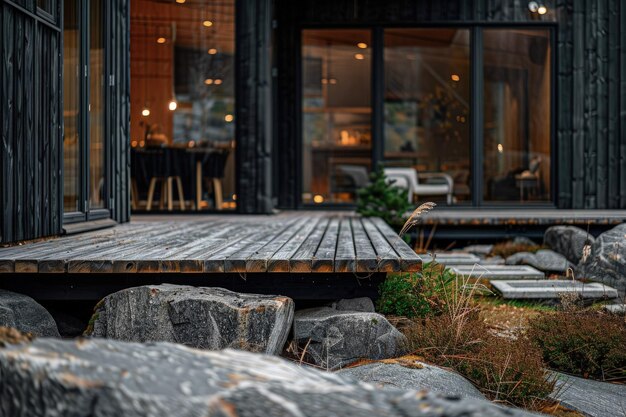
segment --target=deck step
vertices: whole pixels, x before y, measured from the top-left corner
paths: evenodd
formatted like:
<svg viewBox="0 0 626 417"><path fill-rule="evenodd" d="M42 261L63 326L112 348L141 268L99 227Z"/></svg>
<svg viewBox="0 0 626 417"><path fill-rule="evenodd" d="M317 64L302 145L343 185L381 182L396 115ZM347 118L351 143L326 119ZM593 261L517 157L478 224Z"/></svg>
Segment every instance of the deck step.
<svg viewBox="0 0 626 417"><path fill-rule="evenodd" d="M600 283L583 283L579 281L569 280L504 280L492 282L493 287L500 293L504 299L539 299L543 300L558 299L563 295L574 293L580 295L584 299L592 300L599 299L612 299L618 296L617 290Z"/></svg>
<svg viewBox="0 0 626 417"><path fill-rule="evenodd" d="M452 272L465 277L479 278L491 280L520 280L535 279L539 280L545 278L545 273L530 266L524 265L458 265L450 268Z"/></svg>

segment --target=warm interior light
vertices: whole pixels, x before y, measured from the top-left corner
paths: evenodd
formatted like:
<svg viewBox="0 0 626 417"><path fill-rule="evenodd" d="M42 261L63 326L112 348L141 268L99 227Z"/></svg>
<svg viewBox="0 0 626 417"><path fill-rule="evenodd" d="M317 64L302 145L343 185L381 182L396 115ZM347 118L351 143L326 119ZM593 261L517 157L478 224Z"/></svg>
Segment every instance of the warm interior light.
<svg viewBox="0 0 626 417"><path fill-rule="evenodd" d="M166 38L162 37L160 37L157 39L157 43L162 44L164 44L166 42Z"/></svg>
<svg viewBox="0 0 626 417"><path fill-rule="evenodd" d="M224 120L229 123L233 121L234 120L234 116L231 114L227 114L226 116L225 114Z"/></svg>
<svg viewBox="0 0 626 417"><path fill-rule="evenodd" d="M145 106L141 113L142 115L142 116L146 117L150 115L150 110L146 107Z"/></svg>
<svg viewBox="0 0 626 417"><path fill-rule="evenodd" d="M537 9L537 13L541 15L543 15L547 13L547 7L543 5L542 5Z"/></svg>
<svg viewBox="0 0 626 417"><path fill-rule="evenodd" d="M217 54L217 49L215 48L211 48L207 50L208 54L213 55Z"/></svg>
<svg viewBox="0 0 626 417"><path fill-rule="evenodd" d="M214 80L210 78L206 79L205 79L204 83L207 85L209 85L213 84Z"/></svg>
<svg viewBox="0 0 626 417"><path fill-rule="evenodd" d="M214 82L215 85L219 85L222 84L222 80L220 79L215 79Z"/></svg>
<svg viewBox="0 0 626 417"><path fill-rule="evenodd" d="M202 22L205 27L211 27L213 24L213 22L209 20L206 20Z"/></svg>
<svg viewBox="0 0 626 417"><path fill-rule="evenodd" d="M318 194L313 197L313 201L318 204L322 203L324 202L324 198L323 196Z"/></svg>
<svg viewBox="0 0 626 417"><path fill-rule="evenodd" d="M176 0L176 3L182 4L185 3L186 0Z"/></svg>
<svg viewBox="0 0 626 417"><path fill-rule="evenodd" d="M366 57L363 54L359 53L358 53L354 55L354 58L358 60L362 60Z"/></svg>
<svg viewBox="0 0 626 417"><path fill-rule="evenodd" d="M357 42L357 47L361 49L366 49L368 45L367 44L363 42L359 42L358 44Z"/></svg>
<svg viewBox="0 0 626 417"><path fill-rule="evenodd" d="M177 104L176 100L172 100L168 103L168 107L170 111L173 111L177 109Z"/></svg>
<svg viewBox="0 0 626 417"><path fill-rule="evenodd" d="M498 151L499 153L503 153L503 145L499 143L497 146Z"/></svg>
<svg viewBox="0 0 626 417"><path fill-rule="evenodd" d="M455 82L461 81L460 80L460 76L457 74L452 74L451 76L451 80Z"/></svg>
<svg viewBox="0 0 626 417"><path fill-rule="evenodd" d="M330 78L329 83L333 85L337 84L337 80L334 78Z"/></svg>

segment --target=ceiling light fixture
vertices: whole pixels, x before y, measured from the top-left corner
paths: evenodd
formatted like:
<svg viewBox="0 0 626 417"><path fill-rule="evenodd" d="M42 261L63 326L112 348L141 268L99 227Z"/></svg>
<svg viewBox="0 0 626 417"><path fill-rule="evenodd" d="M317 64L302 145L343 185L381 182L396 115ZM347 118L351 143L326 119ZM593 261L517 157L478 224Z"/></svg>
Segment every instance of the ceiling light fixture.
<svg viewBox="0 0 626 417"><path fill-rule="evenodd" d="M211 55L213 55L217 54L217 49L215 48L212 48L208 49L207 53Z"/></svg>
<svg viewBox="0 0 626 417"><path fill-rule="evenodd" d="M214 81L213 79L209 78L207 79L205 79L204 83L207 85L212 85Z"/></svg>
<svg viewBox="0 0 626 417"><path fill-rule="evenodd" d="M141 112L142 116L146 117L150 115L150 111L148 107L144 107Z"/></svg>
<svg viewBox="0 0 626 417"><path fill-rule="evenodd" d="M162 44L164 44L166 42L166 38L162 37L160 37L157 39L157 43Z"/></svg>
<svg viewBox="0 0 626 417"><path fill-rule="evenodd" d="M222 80L220 79L215 79L214 84L216 85L220 85L222 84Z"/></svg>
<svg viewBox="0 0 626 417"><path fill-rule="evenodd" d="M457 74L452 74L451 76L451 80L455 82L461 81L460 80L460 76Z"/></svg>
<svg viewBox="0 0 626 417"><path fill-rule="evenodd" d="M232 122L234 120L234 116L231 114L227 114L226 116L225 114L224 120L228 123Z"/></svg>
<svg viewBox="0 0 626 417"><path fill-rule="evenodd" d="M213 24L213 22L209 20L206 20L202 22L203 26L207 27L211 27Z"/></svg>
<svg viewBox="0 0 626 417"><path fill-rule="evenodd" d="M357 60L364 60L365 58L364 54L358 53L354 55L354 58Z"/></svg>
<svg viewBox="0 0 626 417"><path fill-rule="evenodd" d="M547 13L547 7L543 5L540 5L537 11L538 14L543 15Z"/></svg>
<svg viewBox="0 0 626 417"><path fill-rule="evenodd" d="M176 3L182 4L185 3L186 0L176 0Z"/></svg>
<svg viewBox="0 0 626 417"><path fill-rule="evenodd" d="M168 107L170 111L175 111L177 108L177 101L174 99L173 99L168 103Z"/></svg>
<svg viewBox="0 0 626 417"><path fill-rule="evenodd" d="M357 42L357 47L361 49L365 49L369 46L367 44L363 42L359 42L358 44Z"/></svg>

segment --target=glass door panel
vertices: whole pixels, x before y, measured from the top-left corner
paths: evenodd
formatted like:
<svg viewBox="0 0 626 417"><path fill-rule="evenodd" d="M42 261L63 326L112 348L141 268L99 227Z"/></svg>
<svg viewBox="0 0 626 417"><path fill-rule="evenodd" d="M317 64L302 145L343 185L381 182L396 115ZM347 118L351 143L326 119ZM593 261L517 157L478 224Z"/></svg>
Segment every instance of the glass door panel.
<svg viewBox="0 0 626 417"><path fill-rule="evenodd" d="M471 201L470 162L470 31L466 29L440 28L422 29L387 29L384 33L384 150L383 158L386 167L395 167L418 171L418 183L417 196L421 201L425 195L429 200L458 203Z"/></svg>
<svg viewBox="0 0 626 417"><path fill-rule="evenodd" d="M63 86L63 100L64 134L63 146L64 158L64 212L68 213L81 211L79 206L81 185L80 164L80 156L81 148L79 131L80 121L80 84L81 80L80 61L80 42L79 9L77 0L66 0L64 6Z"/></svg>
<svg viewBox="0 0 626 417"><path fill-rule="evenodd" d="M104 147L105 123L104 93L105 89L104 30L104 20L102 0L91 0L90 5L90 38L88 55L90 72L89 89L89 137L90 141L89 152L89 209L105 208L105 151Z"/></svg>
<svg viewBox="0 0 626 417"><path fill-rule="evenodd" d="M550 31L546 29L485 29L483 33L484 45L484 187L484 200L524 203L529 201L546 202L550 201L551 85L551 60Z"/></svg>
<svg viewBox="0 0 626 417"><path fill-rule="evenodd" d="M371 65L370 30L343 29L339 30L325 29L321 30L304 30L302 36L302 94L303 124L302 169L302 202L306 204L339 203L355 203L357 189L366 185L371 167Z"/></svg>

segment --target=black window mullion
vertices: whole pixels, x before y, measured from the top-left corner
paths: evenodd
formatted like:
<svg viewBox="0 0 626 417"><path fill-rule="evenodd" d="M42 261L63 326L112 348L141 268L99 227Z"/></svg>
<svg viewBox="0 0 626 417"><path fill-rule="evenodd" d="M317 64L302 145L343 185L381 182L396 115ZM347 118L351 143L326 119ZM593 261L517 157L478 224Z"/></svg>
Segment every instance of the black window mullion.
<svg viewBox="0 0 626 417"><path fill-rule="evenodd" d="M484 118L483 57L483 36L481 27L474 27L471 31L470 51L471 69L471 78L472 80L470 88L471 103L470 108L471 132L471 181L472 206L481 206L483 202L483 159L484 143L483 136Z"/></svg>
<svg viewBox="0 0 626 417"><path fill-rule="evenodd" d="M81 107L82 112L82 125L83 129L81 137L81 142L82 148L81 152L82 162L82 171L81 175L83 196L82 195L83 209L87 220L89 220L90 202L90 137L90 72L89 60L90 38L90 23L89 19L90 15L90 0L83 0L81 3L81 29L82 68L83 74L82 81L82 94L83 103Z"/></svg>
<svg viewBox="0 0 626 417"><path fill-rule="evenodd" d="M378 164L383 161L384 137L384 96L385 92L384 67L384 30L381 26L373 28L372 45L372 127L372 169L375 169Z"/></svg>

